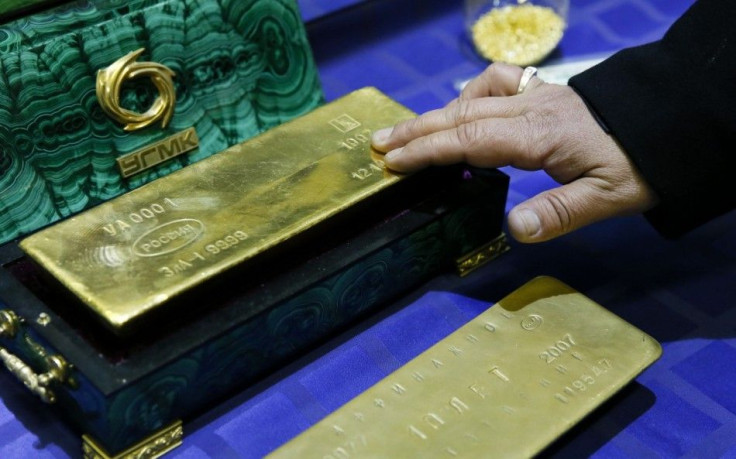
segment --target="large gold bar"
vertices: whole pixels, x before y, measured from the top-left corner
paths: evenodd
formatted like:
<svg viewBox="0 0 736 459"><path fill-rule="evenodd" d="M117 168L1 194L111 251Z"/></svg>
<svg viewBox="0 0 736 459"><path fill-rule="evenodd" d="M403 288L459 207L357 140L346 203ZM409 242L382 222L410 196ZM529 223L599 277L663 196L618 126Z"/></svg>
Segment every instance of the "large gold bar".
<svg viewBox="0 0 736 459"><path fill-rule="evenodd" d="M413 113L372 88L365 88L223 152L28 237L20 243L23 250L96 314L115 333L124 334L131 324L159 306L222 273L317 225L356 203L389 187L402 178L386 170L369 145L372 131L411 117Z"/></svg>
<svg viewBox="0 0 736 459"><path fill-rule="evenodd" d="M661 346L652 338L569 287L552 278L536 278L357 397L272 454L271 458L370 458L407 457L438 458L459 457L476 458L515 457L524 458L534 456L634 378L661 355Z"/></svg>

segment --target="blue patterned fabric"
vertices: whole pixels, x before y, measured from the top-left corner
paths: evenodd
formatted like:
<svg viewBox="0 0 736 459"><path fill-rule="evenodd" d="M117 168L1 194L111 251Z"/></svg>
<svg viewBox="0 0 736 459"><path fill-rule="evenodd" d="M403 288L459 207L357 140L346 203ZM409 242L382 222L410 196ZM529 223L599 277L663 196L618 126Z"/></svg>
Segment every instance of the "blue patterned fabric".
<svg viewBox="0 0 736 459"><path fill-rule="evenodd" d="M185 425L187 438L172 458L259 457L288 440L528 280L542 274L557 277L663 342L664 356L621 393L552 447L549 454L567 457L736 457L736 214L732 213L674 242L661 239L639 216L600 223L553 242L530 246L515 244L509 253L464 280L449 274L436 278L421 289L272 376ZM476 74L486 65L472 54L462 32L461 1L431 0L369 0L310 24L308 28L328 100L365 85L374 85L418 112L436 107L456 96L455 83ZM572 0L568 31L552 60L566 60L635 45L660 37L671 23L693 0ZM0 374L0 457L77 457L80 439L5 373ZM507 169L512 178L508 208L555 184L546 175ZM334 3L303 0L303 15L313 5Z"/></svg>

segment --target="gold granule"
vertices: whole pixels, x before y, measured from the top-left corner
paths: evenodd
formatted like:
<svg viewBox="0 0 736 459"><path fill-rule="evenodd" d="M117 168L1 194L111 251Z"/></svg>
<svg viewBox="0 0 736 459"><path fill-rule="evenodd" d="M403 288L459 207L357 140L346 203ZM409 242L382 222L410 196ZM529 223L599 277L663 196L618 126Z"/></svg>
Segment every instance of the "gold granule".
<svg viewBox="0 0 736 459"><path fill-rule="evenodd" d="M473 40L478 51L483 57L496 62L504 62L521 66L525 66L537 63L549 54L557 45L562 37L566 22L551 8L527 4L526 5L508 6L493 9L479 18L472 28Z"/></svg>

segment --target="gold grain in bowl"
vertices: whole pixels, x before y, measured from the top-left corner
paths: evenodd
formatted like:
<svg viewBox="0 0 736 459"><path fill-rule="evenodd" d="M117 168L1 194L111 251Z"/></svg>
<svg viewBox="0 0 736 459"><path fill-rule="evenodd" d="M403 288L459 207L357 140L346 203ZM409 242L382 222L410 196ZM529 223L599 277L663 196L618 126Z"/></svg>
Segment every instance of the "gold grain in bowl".
<svg viewBox="0 0 736 459"><path fill-rule="evenodd" d="M469 36L477 51L483 58L496 62L502 62L522 66L533 65L543 60L556 48L563 36L567 23L569 0L465 0L465 22Z"/></svg>

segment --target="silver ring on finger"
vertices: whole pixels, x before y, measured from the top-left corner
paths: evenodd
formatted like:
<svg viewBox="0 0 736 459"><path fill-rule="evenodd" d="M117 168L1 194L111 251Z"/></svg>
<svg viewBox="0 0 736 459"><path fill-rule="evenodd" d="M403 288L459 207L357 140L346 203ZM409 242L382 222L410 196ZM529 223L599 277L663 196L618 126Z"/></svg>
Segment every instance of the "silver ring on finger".
<svg viewBox="0 0 736 459"><path fill-rule="evenodd" d="M523 71L517 90L517 95L522 94L525 90L528 84L534 76L536 76L538 69L532 66L527 66Z"/></svg>

